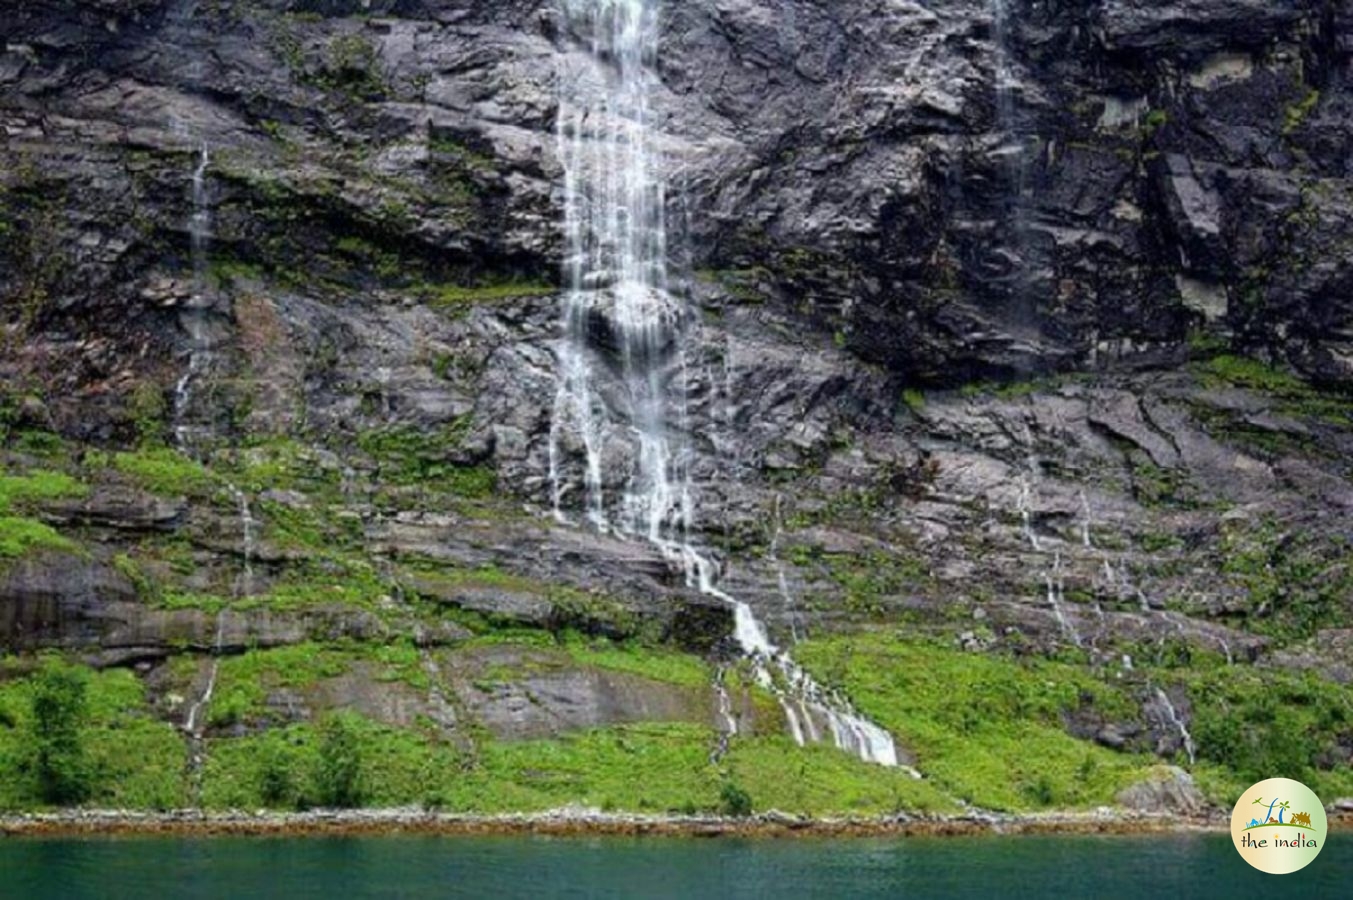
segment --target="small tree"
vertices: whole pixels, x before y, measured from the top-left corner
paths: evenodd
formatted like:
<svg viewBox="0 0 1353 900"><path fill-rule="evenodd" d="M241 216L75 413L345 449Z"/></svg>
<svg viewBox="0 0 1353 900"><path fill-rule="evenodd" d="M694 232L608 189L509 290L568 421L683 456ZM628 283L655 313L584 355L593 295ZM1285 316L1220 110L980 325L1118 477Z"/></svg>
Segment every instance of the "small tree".
<svg viewBox="0 0 1353 900"><path fill-rule="evenodd" d="M91 774L80 733L87 714L86 679L80 670L58 663L48 663L34 677L32 706L36 771L41 797L45 802L57 805L74 805L87 799L91 791Z"/></svg>
<svg viewBox="0 0 1353 900"><path fill-rule="evenodd" d="M741 818L751 816L753 809L753 804L750 796L736 781L726 781L721 790L721 799L720 810L724 815Z"/></svg>
<svg viewBox="0 0 1353 900"><path fill-rule="evenodd" d="M260 747L260 760L259 783L261 797L265 805L276 808L298 805L300 800L293 774L293 759L279 740L268 740Z"/></svg>
<svg viewBox="0 0 1353 900"><path fill-rule="evenodd" d="M352 808L361 804L362 754L357 728L350 716L334 715L325 719L320 726L318 765L315 779L318 796L322 805L337 808Z"/></svg>

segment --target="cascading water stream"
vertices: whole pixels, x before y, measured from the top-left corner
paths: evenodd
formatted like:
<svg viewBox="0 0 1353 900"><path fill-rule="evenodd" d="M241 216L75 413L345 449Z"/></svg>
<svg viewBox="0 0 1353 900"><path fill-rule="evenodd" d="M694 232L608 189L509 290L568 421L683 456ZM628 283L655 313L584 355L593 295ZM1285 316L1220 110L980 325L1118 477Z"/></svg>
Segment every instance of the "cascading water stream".
<svg viewBox="0 0 1353 900"><path fill-rule="evenodd" d="M567 24L583 46L563 57L557 139L563 168L565 296L548 466L556 519L569 522L569 508L582 508L585 522L598 529L645 540L682 568L691 586L734 607L735 642L753 663L757 681L777 697L798 742L819 739L823 722L837 745L867 761L897 766L896 748L887 732L860 716L843 698L822 688L771 640L749 606L718 588L715 563L690 542L696 506L689 475L686 359L683 345L689 325L686 305L669 289L665 166L651 126L650 92L657 79L658 0L560 0ZM736 733L736 721L720 680L720 713L727 734Z"/></svg>
<svg viewBox="0 0 1353 900"><path fill-rule="evenodd" d="M175 439L180 449L187 449L191 429L183 422L191 406L193 385L206 363L209 352L203 311L208 304L206 293L207 248L211 237L211 212L207 190L206 174L211 162L208 145L203 141L192 176L192 213L188 223L193 278L191 299L179 317L189 336L188 366L175 387L173 410Z"/></svg>
<svg viewBox="0 0 1353 900"><path fill-rule="evenodd" d="M1191 765L1196 764L1196 748L1190 732L1180 717L1169 695L1163 689L1156 687L1155 694L1163 709L1169 722L1179 733L1185 751Z"/></svg>
<svg viewBox="0 0 1353 900"><path fill-rule="evenodd" d="M1008 206L1006 213L1010 247L1015 256L1012 283L1016 299L1022 303L1027 302L1026 294L1029 271L1024 257L1028 227L1024 194L1027 172L1026 148L1017 120L1015 101L1016 74L1014 49L1011 40L1011 5L1014 0L989 0L992 26L994 99L995 103L995 124L1000 142L998 157L1004 169Z"/></svg>
<svg viewBox="0 0 1353 900"><path fill-rule="evenodd" d="M225 627L228 608L223 606L217 614L215 635L211 651L212 657L207 684L202 694L190 709L184 725L184 731L196 740L201 740L202 728L199 719L201 712L209 706L217 684L224 647ZM237 599L249 596L253 589L254 530L256 525L247 496L232 484L229 489L238 506L240 516L242 565L235 586L234 595Z"/></svg>

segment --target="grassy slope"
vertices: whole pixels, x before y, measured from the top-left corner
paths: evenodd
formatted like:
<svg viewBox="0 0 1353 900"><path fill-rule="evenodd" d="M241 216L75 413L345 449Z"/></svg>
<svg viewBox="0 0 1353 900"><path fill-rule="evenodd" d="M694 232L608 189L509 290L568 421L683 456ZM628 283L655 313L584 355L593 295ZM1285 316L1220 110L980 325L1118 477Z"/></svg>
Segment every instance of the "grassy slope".
<svg viewBox="0 0 1353 900"><path fill-rule="evenodd" d="M1140 711L1125 686L1078 663L973 654L899 633L874 632L816 640L797 649L798 657L825 682L844 688L863 711L893 731L916 755L926 782L861 764L827 747L796 748L784 735L740 735L718 765L708 761L717 735L696 722L623 726L516 744L494 741L471 726L468 741L443 742L429 726L403 729L356 719L364 754L364 800L373 805L420 804L460 810L527 810L576 803L635 810L703 810L717 807L722 786L731 780L746 788L757 808L810 813L953 809L957 800L1004 810L1108 804L1122 787L1151 774L1156 759L1117 753L1066 734L1063 713L1088 703L1112 718L1133 719ZM12 446L24 454L22 467L0 477L0 561L45 548L79 549L81 534L60 533L32 517L41 501L82 496L90 483L114 479L234 512L228 483L257 495L270 488L301 491L306 506L256 502L262 538L281 548L301 550L313 563L276 576L263 595L231 601L226 583L205 594L183 593L163 573L191 574L193 546L182 536L147 539L119 559L119 567L136 576L147 602L167 606L296 608L332 602L383 614L389 578L373 568L343 509L336 473L316 468L298 445L283 440L219 457L208 467L165 448L75 455L50 436L19 435ZM1333 743L1351 734L1353 702L1347 689L1306 676L1197 658L1141 676L1186 689L1194 700L1199 782L1220 802L1273 771L1303 778L1327 798L1353 794L1353 774L1321 768ZM226 659L207 720L222 733L240 729L245 735L210 740L202 800L211 807L296 806L311 801L316 741L312 724L288 725L265 709L269 690L307 688L359 665L374 679L424 693L431 683L411 642L309 644ZM97 776L93 804L153 808L187 804L185 741L148 703L143 684L129 671L95 673L85 739ZM445 435L418 435L396 430L367 437L363 448L377 463L377 503L399 509L411 503L479 515L503 515L490 503L492 477L477 469L443 469ZM509 628L474 615L427 607L403 613L455 619L477 633L462 650L508 641L548 650L570 665L616 671L693 690L708 687L712 672L703 660L636 640L621 643ZM0 808L28 808L37 803L31 768L27 683L17 662L0 671ZM492 569L435 572L436 577L527 590L537 587ZM184 656L170 663L170 682L186 690L196 663ZM553 599L602 608L607 600L547 586ZM762 719L774 720L776 706L764 693L754 698Z"/></svg>

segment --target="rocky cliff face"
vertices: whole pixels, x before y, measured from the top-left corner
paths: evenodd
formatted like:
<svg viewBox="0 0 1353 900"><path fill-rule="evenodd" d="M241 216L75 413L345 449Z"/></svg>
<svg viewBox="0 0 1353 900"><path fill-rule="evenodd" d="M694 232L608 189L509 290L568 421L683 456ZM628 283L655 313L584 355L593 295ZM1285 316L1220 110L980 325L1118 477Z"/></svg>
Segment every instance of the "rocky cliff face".
<svg viewBox="0 0 1353 900"><path fill-rule="evenodd" d="M1067 709L1066 731L1121 749L1182 755L1192 699L1167 671L1180 656L1349 679L1352 381L1349 63L1353 20L1336 2L932 0L694 0L666 5L653 113L670 169L674 270L690 303L686 381L702 544L718 548L725 588L750 601L783 638L882 626L935 637L964 651L1065 656L1132 687L1133 710ZM622 638L644 634L718 658L728 612L687 589L662 558L629 542L554 524L547 479L561 246L555 79L560 56L581 51L554 3L456 0L64 0L10 11L0 61L0 286L9 471L63 470L81 483L61 496L17 492L13 520L27 522L0 584L0 637L9 649L69 648L102 665L143 664L167 719L206 682L209 651L415 636L432 670L454 669L469 631L435 610ZM671 688L654 695L586 666L541 688L526 664L515 696L483 699L465 674L417 701L436 720L443 703L509 737L646 718L714 721L716 701ZM1331 725L1317 767L1347 763L1351 735ZM250 547L231 487L251 498L261 533ZM169 677L164 661L187 653L198 668ZM630 465L618 447L612 487Z"/></svg>

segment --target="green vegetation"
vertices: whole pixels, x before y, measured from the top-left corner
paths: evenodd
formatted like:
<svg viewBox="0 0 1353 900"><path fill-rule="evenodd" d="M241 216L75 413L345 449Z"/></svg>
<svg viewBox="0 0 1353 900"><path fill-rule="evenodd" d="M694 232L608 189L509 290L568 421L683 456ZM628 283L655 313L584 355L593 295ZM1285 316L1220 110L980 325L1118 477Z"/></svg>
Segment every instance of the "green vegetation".
<svg viewBox="0 0 1353 900"><path fill-rule="evenodd" d="M127 670L73 673L60 663L46 662L38 672L27 676L10 663L0 684L0 809L32 809L59 796L70 798L78 795L93 806L146 809L169 809L184 805L185 746L172 726L156 719L146 705L144 687L133 673ZM46 747L49 772L44 776L38 752Z"/></svg>
<svg viewBox="0 0 1353 900"><path fill-rule="evenodd" d="M0 513L8 512L18 507L23 507L43 501L83 496L88 491L86 486L64 473L45 470L34 470L25 475L0 475Z"/></svg>
<svg viewBox="0 0 1353 900"><path fill-rule="evenodd" d="M39 521L24 517L0 516L0 559L21 557L33 551L48 550L72 550L76 545L72 541L61 535L53 528Z"/></svg>
<svg viewBox="0 0 1353 900"><path fill-rule="evenodd" d="M1279 395L1303 392L1308 389L1307 385L1295 376L1274 368L1252 358L1223 354L1210 359L1199 365L1202 373L1218 382Z"/></svg>
<svg viewBox="0 0 1353 900"><path fill-rule="evenodd" d="M774 281L769 269L757 267L756 268L738 269L703 270L696 273L697 277L707 282L721 287L742 304L749 305L761 305L767 300L766 286Z"/></svg>
<svg viewBox="0 0 1353 900"><path fill-rule="evenodd" d="M1283 134L1290 134L1298 129L1315 109L1321 98L1320 90L1310 88L1301 100L1287 107L1284 114Z"/></svg>
<svg viewBox="0 0 1353 900"><path fill-rule="evenodd" d="M521 280L511 280L472 285L447 284L427 285L423 292L426 302L434 308L461 314L473 305L494 303L506 300L549 295L557 292L557 288L544 282Z"/></svg>
<svg viewBox="0 0 1353 900"><path fill-rule="evenodd" d="M1185 674L1195 716L1191 727L1200 760L1216 764L1206 775L1221 796L1233 796L1252 783L1279 772L1308 784L1322 796L1346 796L1353 792L1353 772L1345 766L1318 768L1319 761L1339 759L1340 748L1353 734L1353 696L1347 689L1307 673L1242 667Z"/></svg>
<svg viewBox="0 0 1353 900"><path fill-rule="evenodd" d="M645 646L634 642L617 642L585 639L575 633L564 635L558 645L577 664L637 675L655 681L704 690L711 682L712 674L708 665L698 657L670 649Z"/></svg>
<svg viewBox="0 0 1353 900"><path fill-rule="evenodd" d="M42 501L84 496L88 488L65 473L45 470L35 470L25 475L0 475L0 560L21 557L33 551L46 550L72 550L76 544L50 526L34 518L9 514L39 505Z"/></svg>
<svg viewBox="0 0 1353 900"><path fill-rule="evenodd" d="M715 734L706 727L687 724L642 724L577 732L552 740L501 742L485 739L471 752L429 735L389 727L351 715L346 722L359 758L381 762L362 768L363 801L374 806L420 805L441 810L490 812L535 811L576 803L610 809L657 812L750 812L753 795L760 807L819 814L848 810L862 814L891 812L898 808L950 810L954 808L929 786L902 773L869 766L827 747L798 748L787 738L739 738L721 767L708 761ZM298 725L254 736L213 741L204 786L209 807L312 806L319 798L315 782L321 739L314 725ZM269 793L285 802L269 802Z"/></svg>
<svg viewBox="0 0 1353 900"><path fill-rule="evenodd" d="M753 803L750 795L736 782L731 780L724 783L720 792L720 811L725 815L737 817L749 817L753 811Z"/></svg>
<svg viewBox="0 0 1353 900"><path fill-rule="evenodd" d="M40 669L33 682L32 703L34 765L39 794L45 803L68 806L78 804L87 798L91 791L90 773L80 730L87 716L86 677L81 670L50 661Z"/></svg>
<svg viewBox="0 0 1353 900"><path fill-rule="evenodd" d="M492 495L496 482L494 472L487 467L459 465L448 458L462 442L469 424L466 419L440 429L428 429L404 427L361 433L358 438L359 447L374 459L379 467L379 478L383 483L398 486L415 486L443 491L464 499L484 499Z"/></svg>
<svg viewBox="0 0 1353 900"><path fill-rule="evenodd" d="M1249 630L1286 640L1309 637L1321 628L1346 627L1349 623L1348 597L1353 590L1353 542L1341 535L1292 534L1284 531L1273 521L1263 521L1252 527L1231 526L1223 531L1221 572L1248 594L1249 608L1244 624Z"/></svg>
<svg viewBox="0 0 1353 900"><path fill-rule="evenodd" d="M363 756L359 734L360 722L352 713L336 713L328 716L320 722L315 779L317 795L322 805L334 808L353 808L362 804L362 791Z"/></svg>
<svg viewBox="0 0 1353 900"><path fill-rule="evenodd" d="M973 804L995 809L1020 810L1049 806L1080 807L1112 803L1117 791L1144 777L1151 760L1117 753L1069 736L1062 727L1061 715L1088 700L1103 710L1130 718L1135 708L1118 690L1097 681L1081 667L1039 660L1025 662L958 652L945 647L873 633L813 641L799 647L799 660L849 692L864 713L876 719L916 753L919 766L938 788Z"/></svg>
<svg viewBox="0 0 1353 900"><path fill-rule="evenodd" d="M799 655L823 680L846 689L864 712L891 730L916 757L926 779L862 763L828 745L798 746L779 730L777 704L730 669L727 684L735 697L750 691L759 726L733 738L719 762L709 760L718 736L709 726L689 721L614 726L537 740L498 741L470 719L450 738L426 718L399 728L352 712L324 712L338 695L373 682L416 698L434 687L411 642L312 644L251 652L221 660L202 785L207 807L296 809L314 806L422 806L451 811L536 811L571 803L633 811L751 813L754 808L817 815L956 810L955 798L988 808L1019 810L1111 804L1120 789L1159 773L1155 758L1114 752L1068 735L1064 717L1079 710L1110 721L1139 722L1141 682L1109 681L1082 666L1048 660L975 654L913 638L866 632L801 644ZM148 713L140 683L130 671L94 673L50 661L31 675L9 667L10 681L0 681L0 808L29 808L47 802L115 803L135 808L163 808L183 801L184 743L171 727ZM1288 771L1332 797L1353 793L1353 774L1326 766L1353 731L1353 696L1311 675L1222 665L1216 658L1184 654L1138 674L1151 682L1181 685L1191 694L1199 762L1192 770L1210 795L1225 799L1267 771ZM480 673L489 691L556 667L608 669L690 689L693 698L708 698L710 670L695 657L641 644L519 630L490 632L450 652L462 667L493 646L517 645ZM184 657L170 663L170 689L183 694L200 662ZM288 695L319 714L297 724L275 698Z"/></svg>
<svg viewBox="0 0 1353 900"><path fill-rule="evenodd" d="M201 495L210 491L214 485L214 479L202 465L174 449L163 447L148 447L136 451L114 453L110 459L107 454L92 451L87 457L87 466L94 468L105 468L109 465L134 479L139 485L152 492L164 495Z"/></svg>

